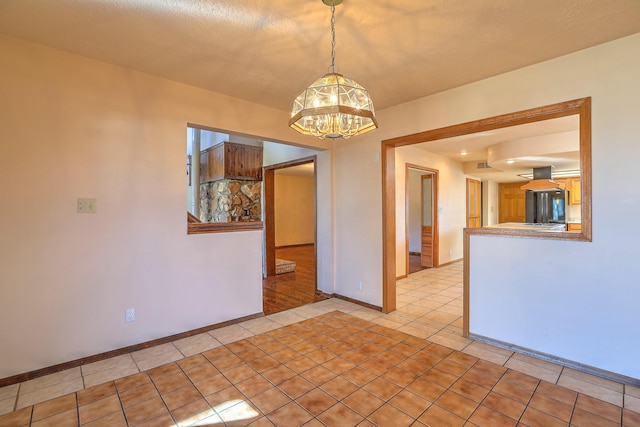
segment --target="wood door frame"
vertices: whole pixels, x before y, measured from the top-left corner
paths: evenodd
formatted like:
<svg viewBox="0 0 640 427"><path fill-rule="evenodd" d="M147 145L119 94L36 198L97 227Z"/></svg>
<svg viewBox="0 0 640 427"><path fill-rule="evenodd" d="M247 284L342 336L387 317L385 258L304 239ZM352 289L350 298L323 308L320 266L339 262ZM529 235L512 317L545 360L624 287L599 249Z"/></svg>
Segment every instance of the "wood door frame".
<svg viewBox="0 0 640 427"><path fill-rule="evenodd" d="M467 336L469 332L469 234L496 234L502 236L587 241L592 241L592 218L591 195L592 173L591 150L591 97L577 99L454 125L389 139L381 141L382 193L382 281L382 311L386 313L396 310L396 234L395 149L400 147L513 126L573 115L579 115L580 139L581 192L582 203L581 207L582 229L580 233L563 232L552 235L541 233L527 233L514 230L495 232L487 228L475 229L471 231L465 230L463 234L463 255L464 259L463 274L463 335Z"/></svg>
<svg viewBox="0 0 640 427"><path fill-rule="evenodd" d="M264 215L263 219L264 227L264 256L263 258L265 265L263 272L263 276L270 277L276 275L275 252L276 245L275 242L275 170L312 163L314 164L314 259L317 265L317 159L316 155L271 165L263 167L264 190ZM313 283L317 291L317 267Z"/></svg>
<svg viewBox="0 0 640 427"><path fill-rule="evenodd" d="M438 194L439 170L426 167L414 164L406 163L405 166L405 243L406 263L405 278L409 273L409 232L408 228L409 220L409 195L407 190L409 179L409 170L412 169L428 173L432 178L432 201L433 215L432 219L433 225L433 268L439 267L439 260L438 205ZM424 205L421 201L421 214Z"/></svg>

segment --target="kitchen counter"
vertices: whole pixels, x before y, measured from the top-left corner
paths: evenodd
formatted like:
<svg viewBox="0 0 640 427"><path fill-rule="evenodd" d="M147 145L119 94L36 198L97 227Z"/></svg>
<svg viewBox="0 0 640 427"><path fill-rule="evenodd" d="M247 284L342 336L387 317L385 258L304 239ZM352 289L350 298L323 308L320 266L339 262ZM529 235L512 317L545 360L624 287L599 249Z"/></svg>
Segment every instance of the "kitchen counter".
<svg viewBox="0 0 640 427"><path fill-rule="evenodd" d="M487 228L508 229L525 230L545 232L553 232L566 231L566 224L553 224L531 223L522 223L510 222L508 223L502 223L487 227Z"/></svg>

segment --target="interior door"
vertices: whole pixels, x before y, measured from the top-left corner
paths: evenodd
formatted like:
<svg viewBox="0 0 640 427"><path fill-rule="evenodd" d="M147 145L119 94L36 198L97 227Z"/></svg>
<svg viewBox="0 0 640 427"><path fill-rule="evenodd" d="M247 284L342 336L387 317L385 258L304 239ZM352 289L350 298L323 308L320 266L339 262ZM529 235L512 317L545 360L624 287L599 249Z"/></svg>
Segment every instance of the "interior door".
<svg viewBox="0 0 640 427"><path fill-rule="evenodd" d="M421 176L422 219L421 234L421 266L430 268L434 266L434 231L433 186L432 174Z"/></svg>
<svg viewBox="0 0 640 427"><path fill-rule="evenodd" d="M467 178L467 192L466 227L469 228L479 228L482 226L481 217L481 182L477 180Z"/></svg>

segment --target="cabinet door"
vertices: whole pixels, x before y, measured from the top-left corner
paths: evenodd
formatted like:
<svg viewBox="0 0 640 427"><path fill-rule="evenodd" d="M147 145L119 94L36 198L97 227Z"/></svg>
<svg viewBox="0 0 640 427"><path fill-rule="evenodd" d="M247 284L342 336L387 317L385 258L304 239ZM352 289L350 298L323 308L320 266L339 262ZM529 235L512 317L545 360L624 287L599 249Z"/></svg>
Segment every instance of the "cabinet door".
<svg viewBox="0 0 640 427"><path fill-rule="evenodd" d="M575 177L571 179L569 190L570 191L569 196L570 199L569 202L570 205L581 205L581 188L580 177Z"/></svg>
<svg viewBox="0 0 640 427"><path fill-rule="evenodd" d="M481 204L481 182L479 181L467 178L467 217L466 226L469 228L481 228L481 213L482 209Z"/></svg>
<svg viewBox="0 0 640 427"><path fill-rule="evenodd" d="M247 146L229 143L225 143L225 177L233 179L262 180L262 147Z"/></svg>

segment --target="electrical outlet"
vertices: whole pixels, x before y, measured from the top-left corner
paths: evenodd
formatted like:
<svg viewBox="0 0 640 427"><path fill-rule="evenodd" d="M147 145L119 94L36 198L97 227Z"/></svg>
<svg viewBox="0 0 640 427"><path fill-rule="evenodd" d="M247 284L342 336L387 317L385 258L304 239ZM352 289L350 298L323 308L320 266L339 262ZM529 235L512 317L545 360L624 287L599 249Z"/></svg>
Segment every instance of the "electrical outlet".
<svg viewBox="0 0 640 427"><path fill-rule="evenodd" d="M133 308L127 308L125 311L125 321L128 322L134 322L135 320L135 309Z"/></svg>
<svg viewBox="0 0 640 427"><path fill-rule="evenodd" d="M358 290L360 291L364 290L363 289L362 281L359 281L358 284Z"/></svg>

